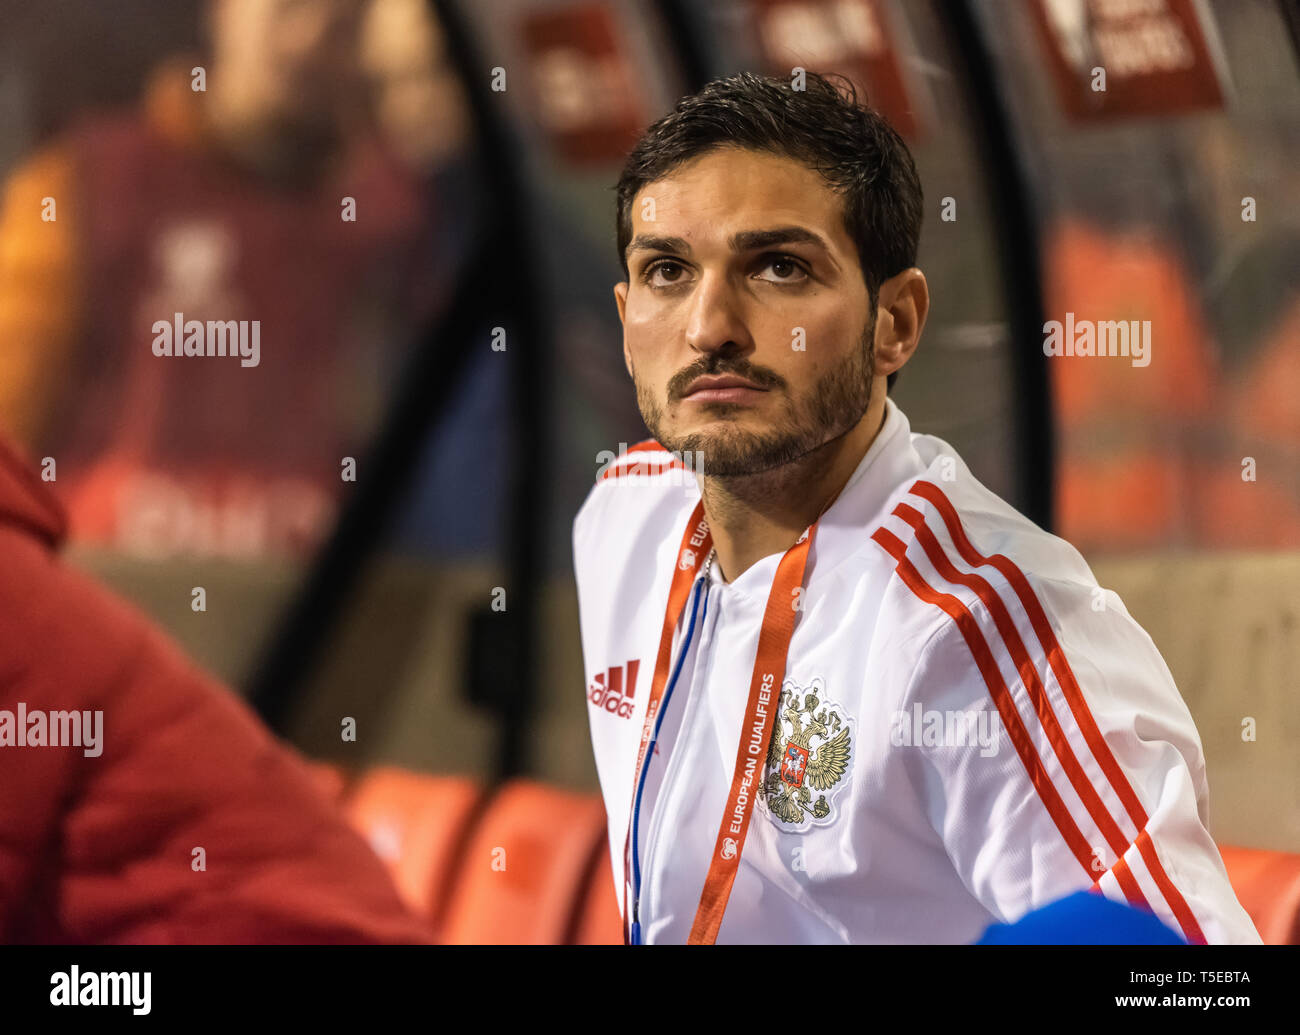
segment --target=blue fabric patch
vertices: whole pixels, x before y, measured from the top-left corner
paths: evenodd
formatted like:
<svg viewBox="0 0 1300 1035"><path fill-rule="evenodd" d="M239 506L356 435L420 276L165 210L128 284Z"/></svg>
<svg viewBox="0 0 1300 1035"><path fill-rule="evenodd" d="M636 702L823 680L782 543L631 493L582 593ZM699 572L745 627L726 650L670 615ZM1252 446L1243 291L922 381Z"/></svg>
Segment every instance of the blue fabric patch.
<svg viewBox="0 0 1300 1035"><path fill-rule="evenodd" d="M1081 891L1032 911L1012 924L992 923L975 945L1049 944L1066 945L1108 945L1131 944L1156 945L1185 945L1185 940L1149 912L1109 900L1096 893Z"/></svg>

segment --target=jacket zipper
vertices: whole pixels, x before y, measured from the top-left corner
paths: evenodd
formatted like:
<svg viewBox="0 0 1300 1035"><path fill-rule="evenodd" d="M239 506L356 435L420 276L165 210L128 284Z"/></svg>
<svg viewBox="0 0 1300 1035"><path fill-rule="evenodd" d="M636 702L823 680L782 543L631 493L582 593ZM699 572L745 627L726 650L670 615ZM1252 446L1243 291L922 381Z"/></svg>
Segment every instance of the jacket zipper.
<svg viewBox="0 0 1300 1035"><path fill-rule="evenodd" d="M633 862L635 873L635 891L632 908L631 944L640 944L639 904L645 890L642 875L648 876L654 848L657 843L655 836L662 822L668 790L682 752L674 749L660 787L648 837L644 872L640 867L637 843L640 798L663 720L697 627L696 613L703 588L704 609L698 625L702 626L707 615L708 579L712 558L712 553L706 562L700 579L696 586L689 627L686 631L678 658L664 696L651 741L647 748L647 759L638 793L633 825ZM679 742L685 733L687 716L683 715L682 726L677 738Z"/></svg>

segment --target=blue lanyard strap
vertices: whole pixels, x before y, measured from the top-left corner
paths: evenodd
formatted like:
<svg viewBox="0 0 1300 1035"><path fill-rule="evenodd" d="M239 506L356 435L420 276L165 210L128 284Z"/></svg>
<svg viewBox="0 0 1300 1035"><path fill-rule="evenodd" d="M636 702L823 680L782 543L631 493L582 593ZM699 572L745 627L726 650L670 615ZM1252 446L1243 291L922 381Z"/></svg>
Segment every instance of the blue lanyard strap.
<svg viewBox="0 0 1300 1035"><path fill-rule="evenodd" d="M681 649L666 689L663 704L656 717L654 731L647 749L646 764L642 767L633 814L633 870L634 878L633 919L631 927L631 944L640 944L639 903L641 880L639 844L639 812L647 775L664 718L685 659L689 651L696 625L696 613L700 602L701 592L708 580L708 565L697 582L693 596L691 613ZM701 618L707 614L707 595L705 595L705 609Z"/></svg>

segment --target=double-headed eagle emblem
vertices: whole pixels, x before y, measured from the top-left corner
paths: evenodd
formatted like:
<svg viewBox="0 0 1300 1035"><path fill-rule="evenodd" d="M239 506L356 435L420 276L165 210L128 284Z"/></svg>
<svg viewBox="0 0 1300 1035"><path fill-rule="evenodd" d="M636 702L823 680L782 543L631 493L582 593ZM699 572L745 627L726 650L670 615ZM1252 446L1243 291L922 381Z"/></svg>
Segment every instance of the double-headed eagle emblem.
<svg viewBox="0 0 1300 1035"><path fill-rule="evenodd" d="M762 800L779 826L803 829L810 824L830 822L833 802L849 765L852 745L852 723L837 706L820 695L820 681L816 679L807 692L787 681L782 690L765 764ZM813 791L823 792L814 799Z"/></svg>

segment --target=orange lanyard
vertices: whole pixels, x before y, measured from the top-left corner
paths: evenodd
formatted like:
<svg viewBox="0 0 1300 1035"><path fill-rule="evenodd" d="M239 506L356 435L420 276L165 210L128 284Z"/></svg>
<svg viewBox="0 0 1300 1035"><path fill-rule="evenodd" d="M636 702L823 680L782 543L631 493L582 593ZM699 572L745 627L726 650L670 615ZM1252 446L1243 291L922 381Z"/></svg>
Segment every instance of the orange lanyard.
<svg viewBox="0 0 1300 1035"><path fill-rule="evenodd" d="M632 786L633 792L624 851L624 869L623 908L625 945L629 943L630 916L628 912L627 887L629 880L628 858L641 771L671 667L671 648L675 629L685 606L693 581L712 549L712 536L705 517L702 499L696 506L687 524L676 559L653 678L647 701L647 709L638 751Z"/></svg>
<svg viewBox="0 0 1300 1035"><path fill-rule="evenodd" d="M815 521L782 557L769 594L759 638L745 718L727 805L716 837L712 860L687 944L714 944L735 880L768 748L798 607L795 591L802 586L806 561L816 527ZM694 579L713 545L700 501L687 524L672 581L633 782L633 809L646 751L670 668L672 639ZM624 855L624 910L625 944L630 920L627 911L627 855L631 837L631 811Z"/></svg>

